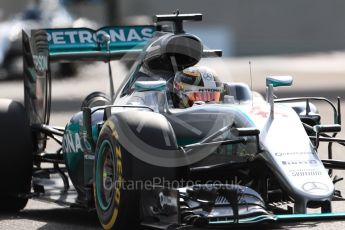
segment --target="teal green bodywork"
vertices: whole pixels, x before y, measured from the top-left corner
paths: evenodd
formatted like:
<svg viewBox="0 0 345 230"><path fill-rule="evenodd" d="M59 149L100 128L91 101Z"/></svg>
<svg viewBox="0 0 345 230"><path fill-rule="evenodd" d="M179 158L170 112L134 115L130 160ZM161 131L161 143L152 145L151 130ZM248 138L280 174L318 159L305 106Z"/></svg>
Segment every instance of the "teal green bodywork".
<svg viewBox="0 0 345 230"><path fill-rule="evenodd" d="M307 221L326 220L333 220L340 219L344 220L345 218L345 212L333 212L331 213L319 213L299 214L291 214L279 215L275 215L276 221L279 222L289 222L294 221L292 222L299 221Z"/></svg>
<svg viewBox="0 0 345 230"><path fill-rule="evenodd" d="M167 87L166 85L166 81L138 81L134 84L136 92L151 91L165 91Z"/></svg>
<svg viewBox="0 0 345 230"><path fill-rule="evenodd" d="M252 217L246 218L242 218L237 221L239 222L234 222L234 220L233 219L227 220L214 220L216 221L211 220L209 223L209 225L213 226L222 225L229 225L238 226L242 224L252 224L269 223L274 223L272 222L276 221L276 217L273 215L261 215L259 216Z"/></svg>
<svg viewBox="0 0 345 230"><path fill-rule="evenodd" d="M210 221L209 224L212 225L226 225L233 224L234 226L244 224L250 224L267 223L272 223L277 222L275 223L292 222L310 221L331 220L344 220L345 218L345 213L343 212L334 212L332 213L320 213L298 214L293 214L271 215L263 215L249 218L245 218L239 219L239 220L236 224L232 219L230 220L220 220Z"/></svg>
<svg viewBox="0 0 345 230"><path fill-rule="evenodd" d="M81 178L83 178L84 172L83 162L84 160L83 152L79 149L76 151L69 147L70 143L71 142L75 142L75 135L79 135L80 125L72 120L66 125L63 141L63 151L66 167L71 177L73 184L82 184L83 182Z"/></svg>
<svg viewBox="0 0 345 230"><path fill-rule="evenodd" d="M141 50L150 38L151 39L156 31L156 26L126 26L104 27L96 31L88 28L74 28L52 29L46 29L48 41L49 54L55 54L76 52L80 53L94 51L106 51L107 49L106 42L98 41L101 40L101 35L109 35L110 40L109 45L110 52L125 52L134 48Z"/></svg>
<svg viewBox="0 0 345 230"><path fill-rule="evenodd" d="M93 159L86 159L84 154L88 154L90 156L94 156L94 152L92 152L90 145L84 137L83 122L82 111L73 116L69 123L66 125L63 140L63 154L66 166L72 181L74 185L85 185L89 184L92 180L93 168ZM92 133L93 139L96 143L99 135L98 128L98 123L102 121L103 112L99 110L98 115L93 117L92 124Z"/></svg>
<svg viewBox="0 0 345 230"><path fill-rule="evenodd" d="M290 86L292 85L293 81L292 77L290 76L278 76L276 77L267 77L266 80L266 86L272 85L273 87Z"/></svg>

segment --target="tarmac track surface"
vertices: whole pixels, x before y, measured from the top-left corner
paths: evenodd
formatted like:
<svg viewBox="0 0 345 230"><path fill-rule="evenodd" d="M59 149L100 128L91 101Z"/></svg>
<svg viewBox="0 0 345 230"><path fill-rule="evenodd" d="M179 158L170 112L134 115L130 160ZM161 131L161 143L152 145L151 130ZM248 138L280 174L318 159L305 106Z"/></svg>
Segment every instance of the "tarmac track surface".
<svg viewBox="0 0 345 230"><path fill-rule="evenodd" d="M265 75L294 75L294 84L292 88L279 89L277 95L281 97L289 96L320 96L327 97L333 100L338 96L345 98L345 53L339 52L308 55L237 58L227 59L222 64L216 63L211 66L216 69L223 81L242 81L250 84L248 60L252 62L253 84L253 89L260 92L264 92ZM45 229L49 230L56 229L76 230L81 229L100 229L96 213L64 207L31 199L27 206L22 212L15 214L0 214L0 229ZM109 87L107 83L107 67L100 64L84 67L75 78L63 79L56 79L53 83L53 102L51 124L64 126L73 113L79 110L83 98L89 93L96 90L107 91ZM266 227L270 229L321 229L325 230L338 229L344 229L345 221L316 221L296 223L287 223ZM23 87L21 81L0 82L0 98L11 98L21 101L23 100ZM330 112L325 105L316 104L323 115L324 123L330 123L332 119ZM345 159L344 150L335 144L334 150L336 159ZM345 211L345 202L333 202L334 211ZM120 64L113 64L114 72L121 74L125 70ZM345 183L342 181L337 184L336 188L345 191ZM321 158L325 159L325 146L321 146L320 152ZM345 173L336 170L335 174L345 177ZM116 82L120 82L120 77L116 75ZM258 229L261 227L255 226L251 229ZM344 139L345 135L338 135ZM345 103L342 99L343 108Z"/></svg>

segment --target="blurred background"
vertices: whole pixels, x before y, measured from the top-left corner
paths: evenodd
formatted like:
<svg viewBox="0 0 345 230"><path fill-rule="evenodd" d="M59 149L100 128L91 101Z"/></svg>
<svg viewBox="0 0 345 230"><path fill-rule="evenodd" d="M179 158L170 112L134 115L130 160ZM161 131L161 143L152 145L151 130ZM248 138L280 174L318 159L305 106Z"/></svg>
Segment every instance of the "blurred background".
<svg viewBox="0 0 345 230"><path fill-rule="evenodd" d="M328 97L335 92L343 95L344 84L342 78L345 72L345 1L341 0L326 1L322 0L263 0L259 1L243 0L176 0L172 1L152 0L139 1L135 0L13 0L0 2L0 79L11 80L20 78L22 70L21 51L21 29L29 30L33 28L60 27L89 27L95 29L105 25L152 24L152 15L171 13L177 8L182 13L203 13L203 21L186 23L186 30L199 36L207 47L213 49L223 49L224 60L216 64L221 76L224 81L243 81L249 84L249 60L252 64L253 86L258 91L264 91L264 80L267 75L292 75L295 79L295 85L294 89L304 94L320 93ZM86 67L78 68L72 65L58 66L53 74L57 80L59 76L85 76L93 72ZM12 70L17 71L17 78L12 78L8 73L16 74ZM8 38L10 45L3 45ZM280 90L287 93L292 90Z"/></svg>
<svg viewBox="0 0 345 230"><path fill-rule="evenodd" d="M231 56L260 55L290 53L325 51L345 49L345 31L344 27L345 17L345 1L341 0L326 1L322 0L292 0L288 1L282 0L263 0L259 1L243 0L218 0L214 1L206 0L176 0L172 1L152 0L139 1L135 0L61 0L71 14L77 17L84 17L98 22L102 25L109 24L121 24L135 22L149 23L152 15L160 13L170 13L175 9L179 9L183 13L191 13L196 12L204 14L204 21L193 26L193 32L198 32L208 45L216 43L224 50L226 55ZM22 11L36 1L22 0L0 1L1 19L4 20ZM48 2L52 0L42 0Z"/></svg>

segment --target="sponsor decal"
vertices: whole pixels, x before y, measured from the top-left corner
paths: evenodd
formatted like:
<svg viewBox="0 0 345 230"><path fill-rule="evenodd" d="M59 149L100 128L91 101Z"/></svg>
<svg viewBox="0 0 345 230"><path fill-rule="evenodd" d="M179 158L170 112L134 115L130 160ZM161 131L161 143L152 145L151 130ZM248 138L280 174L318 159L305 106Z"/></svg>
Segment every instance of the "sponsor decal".
<svg viewBox="0 0 345 230"><path fill-rule="evenodd" d="M64 152L70 152L68 153L75 152L83 151L81 144L80 138L78 133L73 133L75 134L70 133L66 133L63 140L63 146Z"/></svg>
<svg viewBox="0 0 345 230"><path fill-rule="evenodd" d="M312 193L325 192L329 191L329 187L325 184L320 182L307 182L302 185L302 189L307 192Z"/></svg>
<svg viewBox="0 0 345 230"><path fill-rule="evenodd" d="M255 106L251 109L250 114L257 116L261 116L263 118L268 118L270 114L270 108L266 106L265 107L261 106ZM286 117L288 117L288 115L282 111L276 110L275 109L274 114L275 116Z"/></svg>
<svg viewBox="0 0 345 230"><path fill-rule="evenodd" d="M312 154L312 152L288 152L284 153L280 152L277 152L276 154L275 152L275 156L281 157L282 156L292 156L301 155L305 155Z"/></svg>
<svg viewBox="0 0 345 230"><path fill-rule="evenodd" d="M299 170L290 170L292 176L295 177L303 177L314 176L318 176L322 175L322 172L318 170L314 169L301 169Z"/></svg>
<svg viewBox="0 0 345 230"><path fill-rule="evenodd" d="M315 160L285 160L287 161L282 161L282 164L285 165L316 165L317 163L317 161Z"/></svg>
<svg viewBox="0 0 345 230"><path fill-rule="evenodd" d="M250 112L250 114L263 117L263 118L267 118L269 116L270 112L268 109L265 109L261 107L256 106L252 108Z"/></svg>
<svg viewBox="0 0 345 230"><path fill-rule="evenodd" d="M86 154L84 156L85 161L86 160L95 160L95 156L94 155Z"/></svg>
<svg viewBox="0 0 345 230"><path fill-rule="evenodd" d="M167 196L164 195L163 192L160 192L159 194L160 204L163 209L166 206L173 206L174 204L173 199L171 197Z"/></svg>
<svg viewBox="0 0 345 230"><path fill-rule="evenodd" d="M47 56L39 55L33 55L33 60L35 68L37 71L42 72L46 71L48 68L48 63Z"/></svg>
<svg viewBox="0 0 345 230"><path fill-rule="evenodd" d="M131 27L109 27L103 28L95 32L95 31L87 29L59 29L47 30L47 38L50 45L56 45L79 44L93 44L97 43L97 38L101 35L109 35L111 43L117 43L140 42L144 42L150 39L155 31L155 26L133 26Z"/></svg>

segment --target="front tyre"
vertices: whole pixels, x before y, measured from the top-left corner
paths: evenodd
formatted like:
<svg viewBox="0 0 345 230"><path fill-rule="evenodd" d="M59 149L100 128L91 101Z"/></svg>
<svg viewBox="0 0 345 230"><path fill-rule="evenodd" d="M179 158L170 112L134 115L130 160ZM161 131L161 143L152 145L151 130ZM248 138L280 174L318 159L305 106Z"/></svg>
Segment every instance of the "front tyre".
<svg viewBox="0 0 345 230"><path fill-rule="evenodd" d="M132 161L134 160L130 154L126 154L116 140L116 133L110 126L104 125L98 140L96 149L94 173L94 189L95 205L100 223L104 229L126 229L138 223L139 219L139 204L138 191L134 189L124 189L122 181L131 181Z"/></svg>
<svg viewBox="0 0 345 230"><path fill-rule="evenodd" d="M188 172L188 167L166 167L154 165L140 160L119 142L121 135L128 135L128 132L118 132L126 126L131 127L135 127L143 121L143 117L148 116L156 118L155 122L146 122L138 134L138 138L143 138L146 143L152 146L158 145L164 141L164 133L175 142L173 131L167 122L164 117L151 112L135 111L129 111L116 114L110 117L103 126L97 142L96 149L94 171L94 191L95 205L100 222L105 229L137 229L140 222L140 196L142 190L150 190L154 186L168 186L185 178ZM138 145L133 139L132 145ZM135 147L140 151L138 146ZM140 155L140 152L135 153Z"/></svg>

